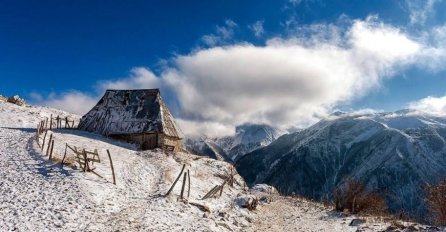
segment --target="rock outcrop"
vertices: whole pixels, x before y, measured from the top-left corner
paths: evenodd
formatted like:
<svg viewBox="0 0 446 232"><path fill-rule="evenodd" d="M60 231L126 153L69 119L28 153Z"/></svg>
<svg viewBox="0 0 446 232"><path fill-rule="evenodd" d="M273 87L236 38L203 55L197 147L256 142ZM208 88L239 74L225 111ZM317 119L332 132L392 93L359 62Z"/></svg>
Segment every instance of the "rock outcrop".
<svg viewBox="0 0 446 232"><path fill-rule="evenodd" d="M13 96L12 96L7 99L7 102L18 105L19 106L25 106L26 104L25 100L21 98L17 95Z"/></svg>

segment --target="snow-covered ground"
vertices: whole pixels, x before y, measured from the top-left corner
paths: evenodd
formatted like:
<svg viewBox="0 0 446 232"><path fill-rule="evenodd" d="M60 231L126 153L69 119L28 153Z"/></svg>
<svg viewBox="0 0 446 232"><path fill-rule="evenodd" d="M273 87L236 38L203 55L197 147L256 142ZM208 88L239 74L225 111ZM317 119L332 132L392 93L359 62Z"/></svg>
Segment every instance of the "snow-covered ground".
<svg viewBox="0 0 446 232"><path fill-rule="evenodd" d="M130 145L85 132L74 130L59 129L48 132L47 139L51 133L55 143L53 157L60 160L63 155L66 143L79 149L85 148L90 150L98 149L101 162L94 165L94 171L102 177L89 172L85 173L71 165L62 166L48 160L41 150L34 139L37 123L50 115L69 115L63 112L43 107L20 107L12 104L0 102L0 172L1 176L0 189L0 230L39 231L51 230L98 231L216 231L239 230L250 225L250 211L236 208L233 201L242 190L242 186L226 187L221 198L215 199L199 200L214 186L224 181L216 175L221 174L231 166L227 163L206 158L193 156L184 153L167 155L159 151L138 152ZM163 197L179 172L184 163L190 172L191 180L191 191L189 201L208 206L211 213L206 213L195 206L178 201L181 185L181 179L169 197ZM114 164L117 185L113 185L110 165L106 151L110 151ZM68 160L73 160L74 154L68 151Z"/></svg>
<svg viewBox="0 0 446 232"><path fill-rule="evenodd" d="M101 162L94 164L94 170L100 177L90 172L84 173L73 165L62 166L48 159L37 145L35 138L37 122L51 115L64 115L78 120L78 116L45 107L21 107L0 101L0 231L355 231L359 229L369 231L381 230L387 227L389 223L370 220L358 226L349 226L352 216L341 216L319 205L290 198L275 196L273 202L262 204L255 211L239 208L235 201L238 195L246 193L243 186L243 180L237 175L237 184L232 187L226 185L220 198L200 200L212 187L223 182L219 175L229 171L231 165L225 162L183 153L173 154L165 154L160 151L136 151L132 145L105 138L101 136L77 130L57 129L50 132L55 141L53 158L61 160L66 143L79 149L98 150ZM189 202L204 205L209 208L210 212L205 212L193 204L186 204L179 199L182 177L170 196L163 197L180 171L183 163L190 172L191 188ZM117 185L113 185L110 165L106 151L110 151L115 169ZM68 150L68 161L73 160L74 154Z"/></svg>

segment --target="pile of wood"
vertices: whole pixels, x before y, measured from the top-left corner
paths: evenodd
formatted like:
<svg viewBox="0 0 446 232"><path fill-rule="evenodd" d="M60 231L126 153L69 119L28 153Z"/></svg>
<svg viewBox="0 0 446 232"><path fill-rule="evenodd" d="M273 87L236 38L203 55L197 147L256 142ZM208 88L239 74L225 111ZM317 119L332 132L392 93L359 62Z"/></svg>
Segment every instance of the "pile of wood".
<svg viewBox="0 0 446 232"><path fill-rule="evenodd" d="M223 189L226 183L226 181L224 181L223 184L219 185L217 185L210 190L201 200L205 200L205 199L218 197L222 196Z"/></svg>
<svg viewBox="0 0 446 232"><path fill-rule="evenodd" d="M222 174L217 174L216 176L226 181L230 187L234 187L234 183L236 183L240 185L236 180L235 177L237 174L237 173L232 165L229 169L229 171L226 171Z"/></svg>
<svg viewBox="0 0 446 232"><path fill-rule="evenodd" d="M175 186L180 179L183 174L183 179L181 191L180 195L180 199L185 201L186 203L189 199L190 193L190 174L189 170L185 170L186 165L184 163L183 166L180 172L168 191L165 195L165 196L169 196L172 192ZM210 198L214 198L222 196L223 191L224 187L228 181L225 178L222 184L214 186L210 191L201 198L201 200L209 199ZM233 181L232 184L234 183L234 176L236 175L231 173L231 176L230 181ZM187 197L185 194L185 188L187 182Z"/></svg>

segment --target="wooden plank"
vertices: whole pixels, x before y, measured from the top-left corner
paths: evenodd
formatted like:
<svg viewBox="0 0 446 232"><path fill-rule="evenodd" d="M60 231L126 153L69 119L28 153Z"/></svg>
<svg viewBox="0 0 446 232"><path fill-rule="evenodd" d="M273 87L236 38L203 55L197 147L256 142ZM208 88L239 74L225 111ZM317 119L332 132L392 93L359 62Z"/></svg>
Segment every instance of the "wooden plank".
<svg viewBox="0 0 446 232"><path fill-rule="evenodd" d="M219 186L220 185L217 185L213 187L202 199L202 200L206 199L210 197L218 190Z"/></svg>
<svg viewBox="0 0 446 232"><path fill-rule="evenodd" d="M53 135L51 132L50 136L47 148L46 152L46 156L48 156L49 155L50 143L52 139L52 135Z"/></svg>
<svg viewBox="0 0 446 232"><path fill-rule="evenodd" d="M105 178L101 176L101 175L94 171L94 169L92 169L89 171L101 178L105 179Z"/></svg>
<svg viewBox="0 0 446 232"><path fill-rule="evenodd" d="M44 148L45 142L45 141L47 134L48 130L45 130L45 133L43 139L43 143L41 149L42 153Z"/></svg>
<svg viewBox="0 0 446 232"><path fill-rule="evenodd" d="M183 166L178 176L174 182L171 187L165 195L166 196L168 196L171 192L179 179L180 179L181 175L183 172L185 168L185 164L183 164Z"/></svg>
<svg viewBox="0 0 446 232"><path fill-rule="evenodd" d="M190 183L191 185L190 180L190 176L189 169L187 170L188 180L188 192L187 199L189 199L190 193Z"/></svg>
<svg viewBox="0 0 446 232"><path fill-rule="evenodd" d="M79 165L82 170L84 169L84 162L81 161L80 156L77 150L76 146L74 146L74 150L76 157L76 163L77 161Z"/></svg>
<svg viewBox="0 0 446 232"><path fill-rule="evenodd" d="M92 152L85 150L85 152L87 155L87 159L92 162L96 162L99 163L100 161L100 159L97 151L96 148L94 152ZM89 159L88 155L92 155L91 159L90 157Z"/></svg>
<svg viewBox="0 0 446 232"><path fill-rule="evenodd" d="M75 150L75 146L74 148L70 146L67 144L67 147L74 152L77 153L76 148Z"/></svg>
<svg viewBox="0 0 446 232"><path fill-rule="evenodd" d="M226 183L226 181L224 181L224 182L221 186L220 190L220 194L218 195L222 196L223 189Z"/></svg>
<svg viewBox="0 0 446 232"><path fill-rule="evenodd" d="M62 159L61 164L63 166L65 158L66 157L68 144L66 142L66 145L64 155Z"/></svg>
<svg viewBox="0 0 446 232"><path fill-rule="evenodd" d="M183 182L182 185L180 199L184 199L184 192L185 186L187 179L187 174L188 173L184 172Z"/></svg>
<svg viewBox="0 0 446 232"><path fill-rule="evenodd" d="M52 157L54 146L54 138L51 142L51 148L49 158L50 161L52 158Z"/></svg>
<svg viewBox="0 0 446 232"><path fill-rule="evenodd" d="M97 149L94 150L96 156L98 160L99 163L100 161L100 157Z"/></svg>
<svg viewBox="0 0 446 232"><path fill-rule="evenodd" d="M37 144L39 147L40 149L40 145L39 138L40 140L39 135L40 132L39 129L37 125L36 132L36 138Z"/></svg>
<svg viewBox="0 0 446 232"><path fill-rule="evenodd" d="M111 168L113 177L113 184L115 184L116 186L116 182L114 169L112 159L109 151L107 148L107 152L109 159Z"/></svg>
<svg viewBox="0 0 446 232"><path fill-rule="evenodd" d="M83 152L84 162L84 172L89 171L90 171L90 170L88 162L87 154L86 153L84 148L83 150L82 154Z"/></svg>

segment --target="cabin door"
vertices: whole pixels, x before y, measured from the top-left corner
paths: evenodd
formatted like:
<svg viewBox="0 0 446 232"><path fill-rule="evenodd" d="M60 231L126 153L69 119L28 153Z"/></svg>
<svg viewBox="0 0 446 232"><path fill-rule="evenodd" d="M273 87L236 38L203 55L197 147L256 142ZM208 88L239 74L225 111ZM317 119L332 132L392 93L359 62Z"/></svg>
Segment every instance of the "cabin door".
<svg viewBox="0 0 446 232"><path fill-rule="evenodd" d="M153 149L157 147L157 138L156 134L144 134L143 140L144 140L142 148L144 150Z"/></svg>

